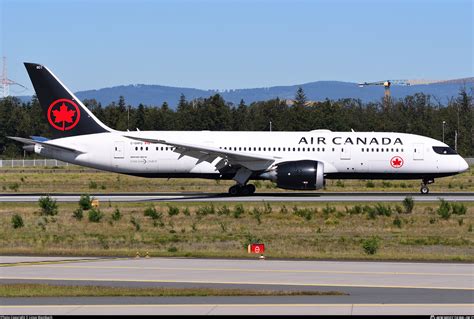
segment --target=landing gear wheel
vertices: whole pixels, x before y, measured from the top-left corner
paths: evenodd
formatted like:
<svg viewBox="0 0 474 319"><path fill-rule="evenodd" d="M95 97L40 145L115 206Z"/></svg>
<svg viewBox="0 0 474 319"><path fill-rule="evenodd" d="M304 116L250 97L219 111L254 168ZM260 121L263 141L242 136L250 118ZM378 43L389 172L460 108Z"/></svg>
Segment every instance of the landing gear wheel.
<svg viewBox="0 0 474 319"><path fill-rule="evenodd" d="M254 185L250 184L246 185L241 188L241 194L245 196L253 194L255 192L256 188Z"/></svg>
<svg viewBox="0 0 474 319"><path fill-rule="evenodd" d="M429 189L427 185L430 184L434 183L434 179L430 178L424 178L422 181L420 190L421 194L427 194L429 193Z"/></svg>
<svg viewBox="0 0 474 319"><path fill-rule="evenodd" d="M249 194L254 194L256 190L256 189L255 185L251 184L249 184L245 187L249 188Z"/></svg>
<svg viewBox="0 0 474 319"><path fill-rule="evenodd" d="M241 191L241 186L239 185L235 185L231 187L230 187L228 192L229 192L230 195L235 196L240 195Z"/></svg>
<svg viewBox="0 0 474 319"><path fill-rule="evenodd" d="M427 194L429 193L429 189L426 185L422 185L420 189L421 194Z"/></svg>
<svg viewBox="0 0 474 319"><path fill-rule="evenodd" d="M256 188L253 184L249 184L244 186L239 185L235 185L229 188L229 194L233 196L243 195L245 196L253 194L255 192Z"/></svg>

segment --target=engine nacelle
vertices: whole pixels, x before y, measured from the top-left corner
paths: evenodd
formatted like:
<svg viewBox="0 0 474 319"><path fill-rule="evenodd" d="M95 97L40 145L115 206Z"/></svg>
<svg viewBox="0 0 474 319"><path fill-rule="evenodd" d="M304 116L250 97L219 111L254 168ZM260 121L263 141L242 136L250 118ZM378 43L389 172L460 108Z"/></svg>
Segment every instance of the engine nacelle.
<svg viewBox="0 0 474 319"><path fill-rule="evenodd" d="M324 185L324 166L322 162L307 160L284 162L280 163L271 171L266 172L261 175L262 178L269 179L277 183L278 188L297 190L314 190L322 188Z"/></svg>

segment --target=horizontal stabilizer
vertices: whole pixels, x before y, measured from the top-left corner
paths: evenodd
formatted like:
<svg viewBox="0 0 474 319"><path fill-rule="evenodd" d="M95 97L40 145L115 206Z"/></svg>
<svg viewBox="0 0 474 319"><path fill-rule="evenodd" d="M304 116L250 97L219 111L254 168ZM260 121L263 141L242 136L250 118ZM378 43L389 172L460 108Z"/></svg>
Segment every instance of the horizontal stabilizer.
<svg viewBox="0 0 474 319"><path fill-rule="evenodd" d="M44 147L59 150L72 152L79 153L84 153L86 152L77 149L64 146L51 143L49 140L45 142L19 137L15 137L7 136L7 138L23 143L23 144L32 145L38 144Z"/></svg>

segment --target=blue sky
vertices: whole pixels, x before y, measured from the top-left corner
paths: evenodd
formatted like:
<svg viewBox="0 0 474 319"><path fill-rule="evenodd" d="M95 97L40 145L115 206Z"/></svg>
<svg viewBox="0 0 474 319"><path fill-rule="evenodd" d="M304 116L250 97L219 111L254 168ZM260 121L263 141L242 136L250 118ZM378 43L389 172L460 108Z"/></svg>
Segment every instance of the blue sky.
<svg viewBox="0 0 474 319"><path fill-rule="evenodd" d="M137 83L216 89L262 87L303 83L320 80L367 81L390 79L448 79L473 76L473 0L399 0L385 1L315 0L261 1L241 0L228 1L206 0L145 1L141 0L68 0L0 0L1 20L1 54L8 57L9 77L31 88L32 86L22 65L23 61L44 63L74 91Z"/></svg>

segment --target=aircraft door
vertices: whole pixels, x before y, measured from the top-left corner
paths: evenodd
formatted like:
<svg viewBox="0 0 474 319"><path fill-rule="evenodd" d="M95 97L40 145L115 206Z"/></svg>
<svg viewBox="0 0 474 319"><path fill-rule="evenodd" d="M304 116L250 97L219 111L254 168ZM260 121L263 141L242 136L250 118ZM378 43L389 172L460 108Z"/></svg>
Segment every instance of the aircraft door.
<svg viewBox="0 0 474 319"><path fill-rule="evenodd" d="M120 141L116 141L114 144L114 159L123 159L124 157L124 142Z"/></svg>
<svg viewBox="0 0 474 319"><path fill-rule="evenodd" d="M343 145L341 148L340 159L343 160L350 160L351 158L351 147L348 145Z"/></svg>
<svg viewBox="0 0 474 319"><path fill-rule="evenodd" d="M416 160L423 160L424 158L424 148L423 144L413 144L413 159Z"/></svg>

